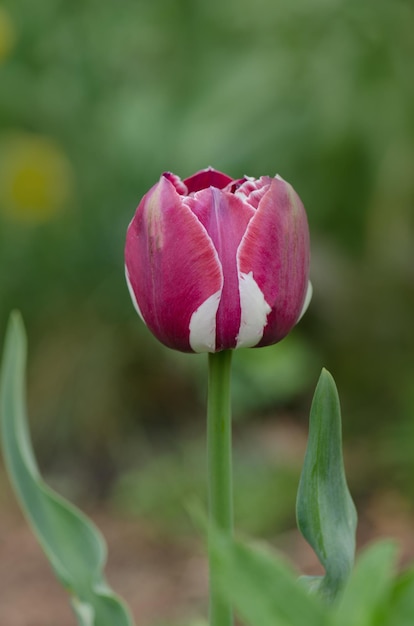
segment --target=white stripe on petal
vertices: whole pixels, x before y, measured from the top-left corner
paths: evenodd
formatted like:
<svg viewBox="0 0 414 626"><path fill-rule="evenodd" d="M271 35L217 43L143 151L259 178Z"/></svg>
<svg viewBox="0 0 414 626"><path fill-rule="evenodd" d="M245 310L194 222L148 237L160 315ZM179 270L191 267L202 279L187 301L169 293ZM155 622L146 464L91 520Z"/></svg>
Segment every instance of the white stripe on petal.
<svg viewBox="0 0 414 626"><path fill-rule="evenodd" d="M241 311L241 322L237 340L236 348L245 347L252 347L258 344L262 337L267 321L267 315L271 312L271 308L266 301L262 292L253 277L253 271L247 274L243 273L239 273L239 287Z"/></svg>
<svg viewBox="0 0 414 626"><path fill-rule="evenodd" d="M222 290L219 290L202 303L195 312L191 315L189 330L190 330L189 341L191 347L193 351L198 353L203 352L214 352L216 347L216 316L220 301Z"/></svg>
<svg viewBox="0 0 414 626"><path fill-rule="evenodd" d="M131 283L127 266L125 266L125 272L126 280L129 292L135 309L140 317L144 323L146 323L144 319L140 309Z"/></svg>
<svg viewBox="0 0 414 626"><path fill-rule="evenodd" d="M309 280L308 282L308 286L307 291L302 309L298 318L296 322L296 324L299 322L307 310L309 306L310 302L312 298L313 290L312 284Z"/></svg>

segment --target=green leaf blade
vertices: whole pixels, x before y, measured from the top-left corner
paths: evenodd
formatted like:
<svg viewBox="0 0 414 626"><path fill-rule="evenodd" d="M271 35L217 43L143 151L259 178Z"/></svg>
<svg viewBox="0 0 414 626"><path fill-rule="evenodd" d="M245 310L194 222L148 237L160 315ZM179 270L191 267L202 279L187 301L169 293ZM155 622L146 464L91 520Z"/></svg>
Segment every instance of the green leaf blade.
<svg viewBox="0 0 414 626"><path fill-rule="evenodd" d="M254 548L240 541L233 540L211 529L209 536L209 549L212 553L216 566L219 588L223 596L234 605L238 613L249 626L320 626L328 626L328 615L316 597L309 596L306 591L298 582L295 574L285 561L276 557L262 547Z"/></svg>
<svg viewBox="0 0 414 626"><path fill-rule="evenodd" d="M414 613L414 568L411 566L408 570L404 572L395 580L390 599L388 610L381 626L393 626L397 624L400 626L412 626Z"/></svg>
<svg viewBox="0 0 414 626"><path fill-rule="evenodd" d="M71 595L75 613L81 626L108 626L115 623L119 626L132 626L133 622L125 605L106 585L103 574L103 569L106 559L106 545L99 531L89 519L74 506L57 494L44 483L40 475L31 445L26 416L25 395L26 341L23 323L18 313L12 313L6 337L0 382L0 416L3 452L7 471L22 509L57 577Z"/></svg>
<svg viewBox="0 0 414 626"><path fill-rule="evenodd" d="M318 591L328 599L332 600L342 588L349 576L353 566L355 554L355 537L357 518L355 507L348 489L344 468L342 450L341 415L338 393L333 378L327 371L323 369L316 389L311 409L308 444L297 496L297 523L302 534L315 551L326 572Z"/></svg>
<svg viewBox="0 0 414 626"><path fill-rule="evenodd" d="M394 578L396 566L397 547L393 541L381 541L366 549L360 556L338 604L335 608L334 626L378 626L383 625L390 607L390 600L394 584ZM390 623L402 626L402 622L392 619Z"/></svg>

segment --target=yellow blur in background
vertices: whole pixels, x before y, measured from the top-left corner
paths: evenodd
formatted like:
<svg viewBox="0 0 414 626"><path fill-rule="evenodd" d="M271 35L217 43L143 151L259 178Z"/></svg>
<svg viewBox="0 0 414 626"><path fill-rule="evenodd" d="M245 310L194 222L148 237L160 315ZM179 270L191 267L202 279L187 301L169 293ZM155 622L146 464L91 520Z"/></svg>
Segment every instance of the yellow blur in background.
<svg viewBox="0 0 414 626"><path fill-rule="evenodd" d="M18 221L31 222L41 222L50 218L61 211L71 195L73 174L69 161L56 143L44 137L21 133L0 142L0 206L5 215Z"/></svg>

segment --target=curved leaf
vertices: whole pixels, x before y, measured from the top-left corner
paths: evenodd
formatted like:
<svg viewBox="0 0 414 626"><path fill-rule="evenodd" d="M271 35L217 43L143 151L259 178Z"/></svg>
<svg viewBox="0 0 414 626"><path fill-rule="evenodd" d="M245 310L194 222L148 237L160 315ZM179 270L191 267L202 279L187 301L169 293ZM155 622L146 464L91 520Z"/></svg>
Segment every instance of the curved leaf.
<svg viewBox="0 0 414 626"><path fill-rule="evenodd" d="M23 323L19 314L15 312L11 316L6 337L0 383L0 409L2 445L6 468L23 511L51 565L57 577L72 597L72 604L80 626L132 626L132 620L126 607L105 583L103 572L106 556L106 546L100 533L91 521L75 507L48 487L41 478L32 449L26 418L25 393L26 340Z"/></svg>
<svg viewBox="0 0 414 626"><path fill-rule="evenodd" d="M358 560L355 568L345 588L339 603L336 607L333 622L334 626L376 626L386 623L386 617L390 610L394 608L390 602L393 590L396 583L395 579L397 556L397 545L390 541L382 541L374 544L365 550ZM397 609L391 616L391 623L397 626L403 626L403 621L398 619ZM412 613L410 623L412 624Z"/></svg>
<svg viewBox="0 0 414 626"><path fill-rule="evenodd" d="M311 626L328 626L329 617L323 604L316 598L309 595L297 581L294 571L282 558L272 553L263 546L253 547L241 541L230 538L211 526L209 532L209 547L215 564L220 593L233 604L238 613L249 626Z"/></svg>
<svg viewBox="0 0 414 626"><path fill-rule="evenodd" d="M345 475L342 450L341 417L339 399L334 380L327 370L322 371L314 396L311 409L308 444L299 486L297 500L297 518L298 526L302 534L315 551L326 572L317 590L328 599L333 599L344 585L352 569L355 555L355 537L357 518L355 507L349 492Z"/></svg>

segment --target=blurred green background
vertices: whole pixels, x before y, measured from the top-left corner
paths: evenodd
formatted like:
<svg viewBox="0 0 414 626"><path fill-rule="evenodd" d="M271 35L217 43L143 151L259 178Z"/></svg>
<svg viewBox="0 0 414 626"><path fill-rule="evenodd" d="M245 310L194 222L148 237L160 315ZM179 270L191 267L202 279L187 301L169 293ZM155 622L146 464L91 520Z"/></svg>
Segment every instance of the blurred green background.
<svg viewBox="0 0 414 626"><path fill-rule="evenodd" d="M141 514L170 529L183 525L182 501L205 488L203 451L206 359L202 356L176 354L156 343L135 314L123 278L123 249L126 228L140 199L166 169L185 177L209 164L235 177L279 173L295 186L307 209L311 231L314 296L309 312L291 336L277 346L234 354L234 392L236 447L236 512L240 526L259 532L273 532L294 525L294 500L311 397L322 365L334 374L341 397L351 485L358 500L380 489L396 490L414 506L414 170L414 9L411 0L221 0L121 0L10 0L0 3L0 326L2 339L11 308L22 310L30 339L29 406L34 443L44 472L67 494L87 503L103 502Z"/></svg>

